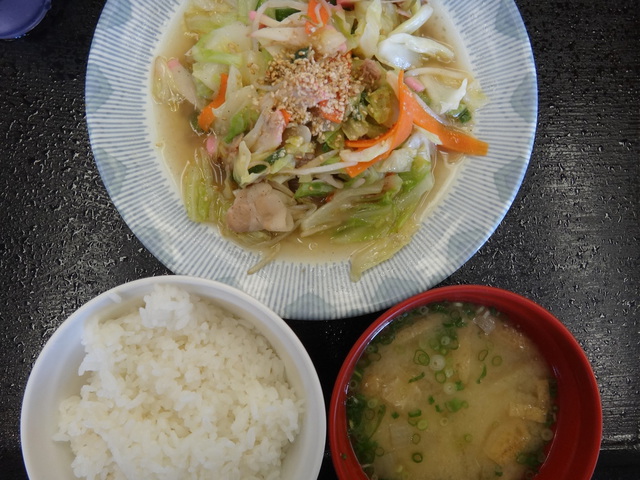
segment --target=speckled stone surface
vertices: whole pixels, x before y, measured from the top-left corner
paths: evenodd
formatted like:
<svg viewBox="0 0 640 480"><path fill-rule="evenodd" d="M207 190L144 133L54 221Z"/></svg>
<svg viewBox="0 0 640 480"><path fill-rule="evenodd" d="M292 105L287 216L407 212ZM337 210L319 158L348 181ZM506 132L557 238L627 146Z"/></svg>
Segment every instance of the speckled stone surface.
<svg viewBox="0 0 640 480"><path fill-rule="evenodd" d="M516 0L532 40L539 81L539 125L531 163L518 196L501 225L483 248L443 284L480 283L509 289L537 301L561 319L584 348L599 381L604 413L604 437L595 480L636 480L640 469L640 230L640 207L640 52L637 1L600 2L593 0L544 1ZM136 278L169 273L135 238L112 205L93 162L84 119L84 78L91 37L105 0L57 0L41 25L22 39L0 43L0 243L0 478L27 479L20 452L19 421L22 395L32 364L45 342L68 315L92 297L116 285ZM348 319L315 322L287 320L308 348L318 370L328 403L333 381L350 346L376 315ZM335 479L328 453L319 478Z"/></svg>

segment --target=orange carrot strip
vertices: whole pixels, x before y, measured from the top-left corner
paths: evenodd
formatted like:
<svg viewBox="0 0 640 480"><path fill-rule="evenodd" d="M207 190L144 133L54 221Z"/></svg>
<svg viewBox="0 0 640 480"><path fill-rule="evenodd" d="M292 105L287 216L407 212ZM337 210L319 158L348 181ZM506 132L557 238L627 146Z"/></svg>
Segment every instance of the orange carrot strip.
<svg viewBox="0 0 640 480"><path fill-rule="evenodd" d="M319 28L327 24L330 18L330 13L324 0L309 0L307 14L308 19L305 25L305 30L308 35L312 34Z"/></svg>
<svg viewBox="0 0 640 480"><path fill-rule="evenodd" d="M286 110L285 109L281 109L279 110L283 117L284 118L285 126L289 123L291 118L291 114Z"/></svg>
<svg viewBox="0 0 640 480"><path fill-rule="evenodd" d="M331 109L327 108L328 100L324 100L319 103L320 116L334 123L341 123L343 119L344 115L344 111L340 111L336 109Z"/></svg>
<svg viewBox="0 0 640 480"><path fill-rule="evenodd" d="M366 140L375 140L371 145L367 142L366 148L384 140L391 139L390 145L388 151L368 162L361 162L345 169L350 177L354 177L361 173L374 164L388 157L392 151L404 142L409 136L413 128L413 110L410 106L409 99L413 98L411 92L403 82L404 72L400 71L398 78L398 99L400 104L398 119L391 129L383 134L373 139Z"/></svg>
<svg viewBox="0 0 640 480"><path fill-rule="evenodd" d="M437 135L442 143L439 147L453 151L473 155L487 155L489 144L466 133L444 124L427 112L411 93L408 99L408 105L413 111L413 120L416 125Z"/></svg>
<svg viewBox="0 0 640 480"><path fill-rule="evenodd" d="M228 78L228 74L222 72L221 77L220 88L215 98L206 106L203 109L200 113L197 120L200 128L205 131L208 131L215 118L213 110L221 106L225 100Z"/></svg>

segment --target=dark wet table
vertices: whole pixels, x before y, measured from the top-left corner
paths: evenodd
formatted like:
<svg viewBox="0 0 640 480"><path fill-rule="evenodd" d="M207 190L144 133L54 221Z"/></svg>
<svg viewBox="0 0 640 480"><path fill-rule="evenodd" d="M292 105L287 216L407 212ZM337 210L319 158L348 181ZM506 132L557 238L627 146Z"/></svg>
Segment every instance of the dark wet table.
<svg viewBox="0 0 640 480"><path fill-rule="evenodd" d="M542 1L516 0L531 39L539 80L539 123L532 158L521 189L505 219L478 253L442 285L476 283L506 288L537 301L562 320L586 351L599 382L604 414L602 448L594 480L639 479L640 473L640 182L640 73L639 10L636 0L599 1L591 0ZM26 479L20 448L19 425L21 401L30 368L46 341L66 317L91 298L116 285L142 277L171 273L136 240L110 201L93 160L84 118L84 79L91 39L105 0L53 0L53 8L38 27L21 40L0 42L0 383L0 478ZM327 404L335 375L351 345L375 316L326 321L287 320L309 350L325 390ZM327 452L320 479L334 479L335 475Z"/></svg>

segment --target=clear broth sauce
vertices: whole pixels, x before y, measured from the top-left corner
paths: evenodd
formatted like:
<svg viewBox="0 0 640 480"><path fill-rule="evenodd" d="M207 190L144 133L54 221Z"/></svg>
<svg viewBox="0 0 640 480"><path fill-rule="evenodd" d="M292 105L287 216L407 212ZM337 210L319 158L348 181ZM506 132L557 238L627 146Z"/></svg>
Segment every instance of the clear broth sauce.
<svg viewBox="0 0 640 480"><path fill-rule="evenodd" d="M553 375L534 344L499 313L477 305L441 303L418 309L397 320L376 336L359 361L351 381L347 398L347 416L352 444L361 465L371 479L401 480L519 480L533 477L544 457L544 448L553 436L552 426L555 420Z"/></svg>
<svg viewBox="0 0 640 480"><path fill-rule="evenodd" d="M176 189L181 191L181 179L185 166L193 157L195 150L203 145L204 139L193 132L190 121L195 109L184 101L177 112L171 111L166 105L154 104L153 109L156 138L155 145L159 150ZM342 245L331 242L328 235L315 235L311 238L306 238L293 234L284 240L280 255L290 261L297 261L312 264L347 260L353 252L363 247L363 243ZM422 30L422 34L450 46L456 53L456 61L447 67L470 71L467 54L453 24L447 16L439 0L430 2L435 12ZM430 213L447 193L455 179L458 171L464 162L464 156L456 154L438 153L433 161L434 186L427 194L424 200L426 207L423 219L428 217ZM171 58L185 59L185 53L197 42L195 38L186 34L181 9L176 15L158 51L158 55Z"/></svg>

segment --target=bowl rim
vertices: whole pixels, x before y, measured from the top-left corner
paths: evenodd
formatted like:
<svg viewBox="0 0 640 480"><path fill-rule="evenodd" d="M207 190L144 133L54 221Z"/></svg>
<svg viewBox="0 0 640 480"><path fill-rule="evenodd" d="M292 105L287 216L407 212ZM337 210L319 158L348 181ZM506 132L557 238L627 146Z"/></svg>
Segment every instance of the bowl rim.
<svg viewBox="0 0 640 480"><path fill-rule="evenodd" d="M181 275L161 275L142 278L118 285L92 298L68 315L47 341L33 364L23 395L20 422L20 436L23 459L29 478L36 480L48 477L39 475L42 470L36 466L41 460L31 445L37 445L40 433L33 428L34 416L42 406L42 397L36 384L43 379L55 388L55 380L44 378L47 366L64 338L82 331L87 318L121 302L125 305L134 299L138 299L150 292L157 285L171 285L183 288L191 294L210 299L236 315L241 311L257 319L249 321L266 338L281 357L283 352L291 358L291 365L299 377L300 393L309 394L311 399L305 397L305 405L301 420L302 428L292 448L299 444L305 454L302 462L293 469L294 479L301 473L318 476L324 456L326 435L326 423L324 395L317 371L305 347L290 326L268 306L239 289L217 281L193 276ZM46 396L46 401L52 401Z"/></svg>
<svg viewBox="0 0 640 480"><path fill-rule="evenodd" d="M584 351L575 338L562 322L546 309L531 300L516 293L495 287L478 285L455 285L431 289L409 298L381 314L363 333L352 347L342 365L335 382L330 402L328 420L330 451L335 470L341 480L368 480L360 467L348 438L345 405L348 383L355 365L369 342L377 334L396 317L417 307L440 301L463 301L495 307L509 316L510 321L523 331L542 351L558 382L558 392L556 400L559 409L558 419L555 425L555 435L548 449L548 455L534 480L554 480L558 478L571 478L575 480L590 480L598 460L602 436L602 409L598 385L590 363ZM536 327L537 322L544 322L544 330ZM562 355L565 350L570 355Z"/></svg>

